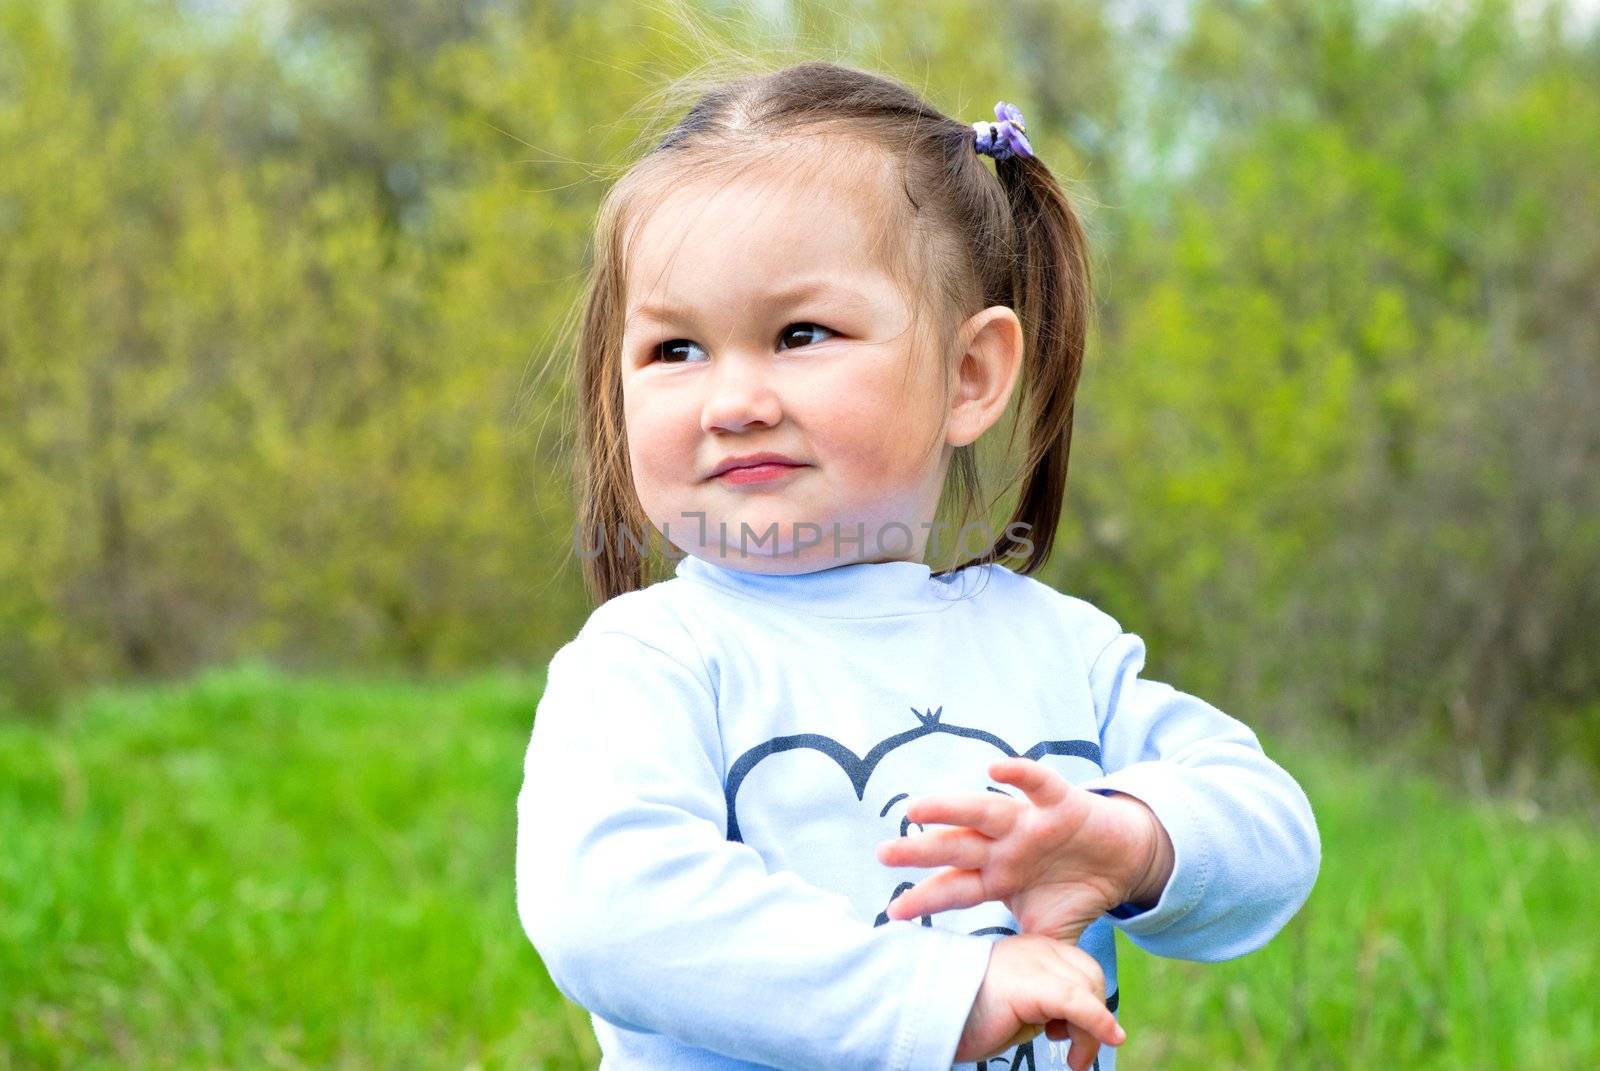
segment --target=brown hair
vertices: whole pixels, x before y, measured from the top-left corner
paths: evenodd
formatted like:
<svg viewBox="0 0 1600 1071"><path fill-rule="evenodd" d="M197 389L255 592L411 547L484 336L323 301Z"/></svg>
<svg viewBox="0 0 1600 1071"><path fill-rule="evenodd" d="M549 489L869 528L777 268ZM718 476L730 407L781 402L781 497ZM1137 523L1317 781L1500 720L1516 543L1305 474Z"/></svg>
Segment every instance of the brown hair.
<svg viewBox="0 0 1600 1071"><path fill-rule="evenodd" d="M994 161L993 175L975 150L973 126L946 116L906 86L885 77L829 62L813 61L695 86L698 98L688 112L609 189L598 211L588 284L582 299L576 374L581 472L577 528L586 542L582 568L589 592L600 602L651 583L651 561L643 535L653 530L634 491L626 444L620 364L627 240L652 205L677 183L708 176L733 177L807 138L806 167L862 167L863 154L873 150L904 196L888 197L879 235L904 282L909 265L921 264L926 277L906 289L942 340L936 351L953 355L954 330L965 318L992 304L1013 307L1024 329L1024 354L1018 389L1018 412L1004 447L1009 457L1020 424L1026 427L1027 451L1003 490L1021 484L1006 530L982 553L955 568L1025 554L1015 571L1029 574L1048 558L1060 518L1067 474L1074 404L1092 311L1088 246L1072 204L1047 167L1034 156ZM983 495L974 443L954 450L941 501L955 498L954 527L959 531ZM948 385L954 362L940 361ZM1019 522L1026 539L1013 538Z"/></svg>

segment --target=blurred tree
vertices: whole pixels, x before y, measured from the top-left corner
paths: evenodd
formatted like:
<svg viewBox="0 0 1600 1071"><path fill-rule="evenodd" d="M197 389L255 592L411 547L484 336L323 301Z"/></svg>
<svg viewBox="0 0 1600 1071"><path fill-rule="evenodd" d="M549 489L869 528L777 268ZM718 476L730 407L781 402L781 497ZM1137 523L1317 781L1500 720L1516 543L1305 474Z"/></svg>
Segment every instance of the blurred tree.
<svg viewBox="0 0 1600 1071"><path fill-rule="evenodd" d="M1078 200L1094 248L1099 318L1078 408L1068 516L1047 580L1102 604L1148 638L1160 675L1272 730L1344 728L1368 740L1413 736L1482 780L1523 785L1565 753L1600 771L1600 672L1593 658L1600 552L1600 305L1596 305L1600 36L1564 11L1495 0L1432 7L1361 0L1195 0L1185 22L1160 22L1090 0L882 2L532 3L426 0L209 5L171 0L46 0L0 7L0 705L40 710L68 683L162 674L259 651L291 665L444 670L545 659L588 610L571 546L573 401L564 375L594 209L608 181L668 122L671 78L747 59L770 66L820 56L896 74L962 120L987 118L996 99L1023 106L1035 145Z"/></svg>
<svg viewBox="0 0 1600 1071"><path fill-rule="evenodd" d="M1116 566L1092 585L1149 620L1198 692L1223 695L1271 725L1336 716L1361 737L1393 743L1408 735L1451 744L1479 780L1528 786L1564 744L1583 739L1593 762L1600 669L1592 657L1600 508L1599 348L1594 282L1600 239L1589 204L1600 203L1594 168L1600 77L1544 20L1521 25L1507 3L1478 4L1463 18L1409 9L1382 18L1349 0L1197 3L1191 31L1169 65L1166 97L1194 108L1173 130L1203 141L1195 168L1149 196L1170 202L1170 212L1142 200L1121 271L1122 300L1109 335L1101 403L1090 423L1099 468L1079 485L1087 546Z"/></svg>

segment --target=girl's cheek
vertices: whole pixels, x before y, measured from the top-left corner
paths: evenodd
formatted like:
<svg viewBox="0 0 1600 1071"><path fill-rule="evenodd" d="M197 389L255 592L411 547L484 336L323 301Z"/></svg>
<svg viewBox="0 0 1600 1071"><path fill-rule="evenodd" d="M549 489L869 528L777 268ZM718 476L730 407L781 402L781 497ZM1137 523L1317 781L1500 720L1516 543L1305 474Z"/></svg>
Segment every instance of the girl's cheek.
<svg viewBox="0 0 1600 1071"><path fill-rule="evenodd" d="M654 395L646 390L624 398L624 421L627 438L639 461L664 453L698 427L697 411L682 403L675 405L668 399Z"/></svg>

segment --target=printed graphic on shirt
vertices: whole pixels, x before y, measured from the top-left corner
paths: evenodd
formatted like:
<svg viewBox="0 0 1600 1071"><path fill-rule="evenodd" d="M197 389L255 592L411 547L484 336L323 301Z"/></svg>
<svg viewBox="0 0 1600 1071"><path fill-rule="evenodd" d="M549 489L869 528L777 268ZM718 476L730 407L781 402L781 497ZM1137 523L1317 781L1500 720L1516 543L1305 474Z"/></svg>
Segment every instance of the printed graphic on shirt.
<svg viewBox="0 0 1600 1071"><path fill-rule="evenodd" d="M845 774L858 800L865 799L867 785L873 774L890 754L927 737L944 734L977 741L1007 757L1022 757L1037 760L1046 755L1061 755L1081 757L1100 769L1100 748L1097 742L1079 739L1040 741L1021 754L1003 739L988 730L951 724L941 720L943 706L926 712L910 708L920 724L877 742L863 758L832 738L823 734L805 733L776 737L746 751L729 769L725 791L728 814L727 839L742 841L735 805L741 786L754 768L770 756L794 749L813 749L831 758ZM981 775L993 756L989 754L977 769Z"/></svg>
<svg viewBox="0 0 1600 1071"><path fill-rule="evenodd" d="M991 730L943 721L941 706L926 711L911 708L916 724L885 737L861 755L825 733L799 733L774 737L745 751L730 766L726 781L727 839L755 846L772 865L792 870L809 883L846 893L862 917L888 924L887 904L914 885L908 881L895 882L893 872L875 859L878 842L909 833L910 819L891 817L895 807L916 797L978 789L1011 794L988 783L987 765L998 757L1023 757L1046 763L1071 782L1101 774L1099 743L1082 739L1044 739L1020 750ZM1016 931L1005 905L994 902L940 914L950 928L980 935L1013 935ZM1066 1042L1052 1043L1041 1036L1017 1046L1011 1054L977 1062L978 1071L1037 1070L1035 1042L1047 1045L1052 1056L1066 1053ZM1106 1000L1113 1013L1119 1002L1115 988ZM923 915L921 925L933 926L932 916Z"/></svg>

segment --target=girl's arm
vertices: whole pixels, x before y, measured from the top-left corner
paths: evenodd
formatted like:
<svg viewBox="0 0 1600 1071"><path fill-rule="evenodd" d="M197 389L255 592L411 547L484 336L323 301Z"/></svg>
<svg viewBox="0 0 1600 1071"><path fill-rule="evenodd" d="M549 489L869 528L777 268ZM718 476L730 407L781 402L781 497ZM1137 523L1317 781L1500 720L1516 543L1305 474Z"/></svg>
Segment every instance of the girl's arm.
<svg viewBox="0 0 1600 1071"><path fill-rule="evenodd" d="M1288 922L1308 898L1321 865L1320 837L1308 799L1294 778L1265 755L1249 727L1200 699L1157 681L1139 679L1146 648L1140 636L1124 632L1112 617L1084 603L1093 613L1081 634L1100 731L1104 776L1081 783L1085 789L1114 790L1136 797L1152 809L1170 837L1174 853L1172 873L1156 905L1143 912L1126 903L1110 915L1135 944L1155 955L1214 962L1237 957L1261 947Z"/></svg>
<svg viewBox="0 0 1600 1071"><path fill-rule="evenodd" d="M987 968L991 939L899 921L877 927L854 916L848 897L809 885L792 872L769 873L755 848L728 840L715 701L705 678L674 656L626 632L586 629L553 657L532 732L518 804L515 893L521 922L562 994L620 1028L667 1034L693 1046L774 1068L947 1070Z"/></svg>

